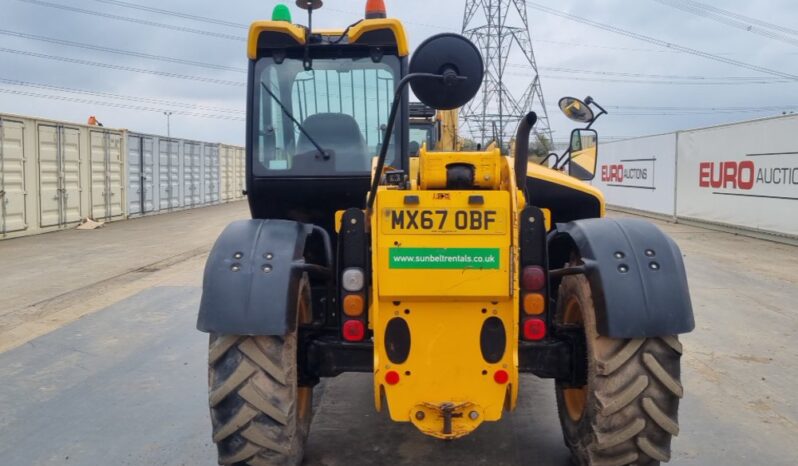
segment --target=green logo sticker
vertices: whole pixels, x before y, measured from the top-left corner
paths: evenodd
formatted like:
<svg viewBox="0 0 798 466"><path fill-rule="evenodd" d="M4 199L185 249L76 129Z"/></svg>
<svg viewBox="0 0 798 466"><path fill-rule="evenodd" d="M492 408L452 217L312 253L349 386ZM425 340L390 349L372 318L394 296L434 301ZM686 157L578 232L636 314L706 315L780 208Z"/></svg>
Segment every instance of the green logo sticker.
<svg viewBox="0 0 798 466"><path fill-rule="evenodd" d="M389 253L390 260L388 268L397 269L500 269L500 248L390 248Z"/></svg>

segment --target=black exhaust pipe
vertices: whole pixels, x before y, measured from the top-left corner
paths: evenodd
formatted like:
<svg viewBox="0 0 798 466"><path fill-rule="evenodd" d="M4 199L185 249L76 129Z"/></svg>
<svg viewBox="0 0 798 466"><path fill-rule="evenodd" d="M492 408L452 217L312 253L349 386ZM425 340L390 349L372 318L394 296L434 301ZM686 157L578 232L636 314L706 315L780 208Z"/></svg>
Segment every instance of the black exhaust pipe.
<svg viewBox="0 0 798 466"><path fill-rule="evenodd" d="M537 116L535 112L530 112L520 121L517 131L515 142L514 165L517 187L522 190L527 201L529 204L529 198L526 185L528 157L529 149L529 136L533 128L537 121Z"/></svg>

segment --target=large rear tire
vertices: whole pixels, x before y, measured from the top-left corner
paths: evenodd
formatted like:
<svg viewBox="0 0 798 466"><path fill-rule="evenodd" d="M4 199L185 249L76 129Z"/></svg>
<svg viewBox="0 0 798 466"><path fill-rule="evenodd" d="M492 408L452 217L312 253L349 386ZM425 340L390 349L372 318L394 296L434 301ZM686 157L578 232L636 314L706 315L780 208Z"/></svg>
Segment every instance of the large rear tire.
<svg viewBox="0 0 798 466"><path fill-rule="evenodd" d="M257 336L211 335L209 347L209 400L213 430L213 441L217 444L220 465L277 466L293 466L301 463L312 416L312 388L297 386L297 333L296 328L286 336ZM300 285L297 309L297 322L304 323L310 321L310 289L306 276Z"/></svg>
<svg viewBox="0 0 798 466"><path fill-rule="evenodd" d="M658 465L671 459L671 437L678 435L678 407L683 390L680 380L680 361L682 347L676 336L657 338L623 339L610 338L598 335L596 328L595 309L589 283L583 275L565 277L560 286L556 320L558 325L583 327L585 332L587 352L587 384L580 388L569 388L557 382L556 389L559 415L566 444L570 449L577 464L595 466Z"/></svg>

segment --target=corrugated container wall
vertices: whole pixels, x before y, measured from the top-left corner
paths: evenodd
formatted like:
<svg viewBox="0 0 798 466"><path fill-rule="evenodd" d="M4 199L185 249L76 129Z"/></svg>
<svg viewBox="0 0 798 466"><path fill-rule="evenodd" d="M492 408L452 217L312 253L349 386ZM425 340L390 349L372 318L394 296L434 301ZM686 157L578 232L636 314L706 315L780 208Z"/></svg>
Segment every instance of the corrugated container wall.
<svg viewBox="0 0 798 466"><path fill-rule="evenodd" d="M22 236L75 227L84 217L106 222L122 220L128 217L186 209L242 199L245 186L245 152L243 147L163 137L107 128L12 115L0 114L0 239Z"/></svg>
<svg viewBox="0 0 798 466"><path fill-rule="evenodd" d="M204 206L236 200L234 186L244 185L244 173L242 169L236 170L234 154L238 151L243 153L243 148L232 146L222 147L218 144L133 133L128 134L128 180L130 192L128 210L130 217ZM234 162L228 166L228 159Z"/></svg>
<svg viewBox="0 0 798 466"><path fill-rule="evenodd" d="M0 115L0 238L22 236L72 227L86 216L105 221L121 220L125 217L126 194L125 167L126 136L125 131L10 115Z"/></svg>

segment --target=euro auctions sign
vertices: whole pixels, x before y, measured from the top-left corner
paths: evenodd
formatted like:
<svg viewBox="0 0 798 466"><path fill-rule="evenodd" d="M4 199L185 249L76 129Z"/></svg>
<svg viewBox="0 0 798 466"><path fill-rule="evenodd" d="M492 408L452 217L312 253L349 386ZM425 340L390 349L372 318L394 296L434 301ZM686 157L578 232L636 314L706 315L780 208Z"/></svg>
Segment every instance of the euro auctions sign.
<svg viewBox="0 0 798 466"><path fill-rule="evenodd" d="M623 187L635 187L649 189L655 189L654 180L654 174L656 159L652 158L646 158L644 159L630 159L614 164L603 164L601 167L601 181L610 186Z"/></svg>
<svg viewBox="0 0 798 466"><path fill-rule="evenodd" d="M748 159L740 161L727 161L719 162L707 161L699 163L699 187L715 190L712 194L725 195L770 197L798 200L798 196L792 197L791 187L798 187L798 152L786 152L782 153L745 154Z"/></svg>
<svg viewBox="0 0 798 466"><path fill-rule="evenodd" d="M780 117L680 133L678 143L677 212L679 216L774 233L798 236L798 117Z"/></svg>

